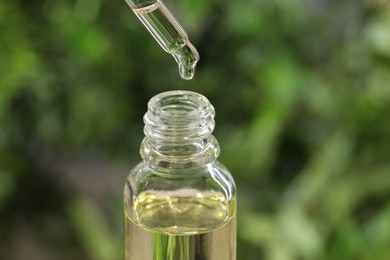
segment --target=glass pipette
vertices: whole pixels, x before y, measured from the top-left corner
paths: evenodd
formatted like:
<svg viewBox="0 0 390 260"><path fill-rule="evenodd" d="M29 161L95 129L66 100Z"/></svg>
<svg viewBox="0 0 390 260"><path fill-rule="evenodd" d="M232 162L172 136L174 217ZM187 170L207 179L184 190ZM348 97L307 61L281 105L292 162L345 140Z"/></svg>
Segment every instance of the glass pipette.
<svg viewBox="0 0 390 260"><path fill-rule="evenodd" d="M174 57L179 66L179 71L182 78L188 80L194 77L196 64L199 59L199 55L196 49L190 41L185 31L161 0L125 0L132 10L148 30L163 49Z"/></svg>

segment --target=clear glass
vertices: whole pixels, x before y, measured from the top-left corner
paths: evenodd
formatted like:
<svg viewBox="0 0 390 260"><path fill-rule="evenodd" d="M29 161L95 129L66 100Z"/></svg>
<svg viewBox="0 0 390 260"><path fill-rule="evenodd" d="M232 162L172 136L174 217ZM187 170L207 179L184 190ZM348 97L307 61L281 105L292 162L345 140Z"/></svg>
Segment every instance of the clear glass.
<svg viewBox="0 0 390 260"><path fill-rule="evenodd" d="M124 190L125 240L125 260L236 260L236 192L234 180L226 168L216 160L219 154L219 146L217 140L211 135L214 128L214 109L208 100L203 96L194 92L184 91L170 91L158 95L152 98L148 105L148 110L144 117L145 127L145 137L141 145L140 152L143 161L129 173Z"/></svg>
<svg viewBox="0 0 390 260"><path fill-rule="evenodd" d="M172 55L178 64L180 74L183 79L192 79L195 73L195 68L199 58L198 52L189 39L186 33L182 27L161 0L126 0L127 3L136 15L164 50Z"/></svg>

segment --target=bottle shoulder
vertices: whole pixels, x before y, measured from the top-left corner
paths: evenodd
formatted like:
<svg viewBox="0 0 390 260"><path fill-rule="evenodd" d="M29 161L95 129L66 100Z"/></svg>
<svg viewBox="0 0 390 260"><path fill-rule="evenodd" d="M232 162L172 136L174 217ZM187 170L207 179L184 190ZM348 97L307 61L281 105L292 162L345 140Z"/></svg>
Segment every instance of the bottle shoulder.
<svg viewBox="0 0 390 260"><path fill-rule="evenodd" d="M218 161L216 161L213 166L209 170L210 173L214 181L217 182L220 186L225 188L227 193L231 194L229 195L235 198L236 194L236 185L233 177L229 170L221 163Z"/></svg>
<svg viewBox="0 0 390 260"><path fill-rule="evenodd" d="M233 178L230 172L223 164L218 161L215 161L200 167L185 169L169 169L157 170L150 167L145 162L141 162L132 169L128 175L127 182L139 188L137 189L146 190L150 189L157 190L175 190L184 187L188 187L203 190L211 190L224 191L228 197L235 196L236 190L236 186Z"/></svg>

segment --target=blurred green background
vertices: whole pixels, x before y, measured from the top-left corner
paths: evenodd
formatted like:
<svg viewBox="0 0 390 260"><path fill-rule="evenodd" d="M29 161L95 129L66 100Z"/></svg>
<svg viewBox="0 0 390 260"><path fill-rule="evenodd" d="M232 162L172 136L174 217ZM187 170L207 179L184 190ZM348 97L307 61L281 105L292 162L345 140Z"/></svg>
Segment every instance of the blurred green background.
<svg viewBox="0 0 390 260"><path fill-rule="evenodd" d="M163 52L123 1L85 0L5 0L0 3L0 259L10 260L29 259L35 260L60 259L118 260L123 258L122 189L127 173L140 159L138 151L143 135L142 117L148 100L157 93L174 89L192 90L206 95L215 107L217 114L215 135L220 143L222 151L220 159L231 171L235 178L239 194L238 231L238 260L341 259L390 259L390 3L385 0L252 0L244 1L222 0L170 0L165 2L185 28L201 56L196 75L192 81L181 80L173 57Z"/></svg>

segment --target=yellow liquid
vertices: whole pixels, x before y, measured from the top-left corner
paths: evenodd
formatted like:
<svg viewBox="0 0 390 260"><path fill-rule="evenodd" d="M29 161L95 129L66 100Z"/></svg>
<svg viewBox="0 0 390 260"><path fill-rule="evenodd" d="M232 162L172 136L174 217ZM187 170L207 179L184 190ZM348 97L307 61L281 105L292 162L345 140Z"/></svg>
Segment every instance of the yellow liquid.
<svg viewBox="0 0 390 260"><path fill-rule="evenodd" d="M169 53L172 54L179 66L179 71L182 78L186 79L190 79L194 76L196 63L199 59L199 55L195 47L191 44L185 31L161 1L157 1L149 6L133 9L132 10L164 50Z"/></svg>
<svg viewBox="0 0 390 260"><path fill-rule="evenodd" d="M169 194L156 192L140 194L133 208L133 216L131 220L128 213L129 209L125 209L125 260L236 260L236 225L234 200L228 204L225 197L219 193L201 194L189 189L182 189Z"/></svg>

